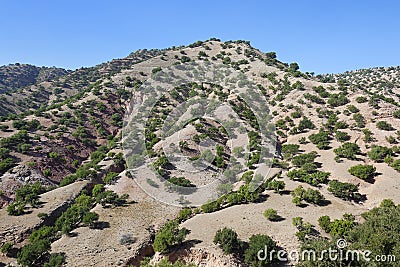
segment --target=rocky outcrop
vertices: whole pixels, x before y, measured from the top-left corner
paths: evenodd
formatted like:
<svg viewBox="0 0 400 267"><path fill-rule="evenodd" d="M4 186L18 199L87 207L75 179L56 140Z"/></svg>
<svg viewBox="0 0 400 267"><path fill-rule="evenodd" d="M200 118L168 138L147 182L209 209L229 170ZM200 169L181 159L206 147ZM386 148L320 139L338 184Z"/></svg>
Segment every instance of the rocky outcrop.
<svg viewBox="0 0 400 267"><path fill-rule="evenodd" d="M0 177L0 190L2 191L2 195L0 198L0 208L14 199L16 190L23 185L30 183L34 183L38 181L44 186L50 186L55 184L41 174L43 173L38 170L22 164L15 167L11 169Z"/></svg>

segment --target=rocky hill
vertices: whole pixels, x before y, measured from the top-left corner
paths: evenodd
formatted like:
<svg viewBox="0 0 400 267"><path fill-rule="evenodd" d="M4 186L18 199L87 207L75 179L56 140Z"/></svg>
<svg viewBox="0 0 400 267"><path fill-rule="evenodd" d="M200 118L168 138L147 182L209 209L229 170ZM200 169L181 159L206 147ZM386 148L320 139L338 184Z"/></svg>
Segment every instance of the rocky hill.
<svg viewBox="0 0 400 267"><path fill-rule="evenodd" d="M39 67L27 64L21 64L17 63L9 65L0 67L0 93L9 93L17 89L45 81L52 80L60 76L66 75L69 71L61 68L51 67Z"/></svg>
<svg viewBox="0 0 400 267"><path fill-rule="evenodd" d="M139 50L122 59L118 59L89 68L79 69L53 79L37 81L33 84L1 96L0 104L0 185L2 201L9 213L7 226L20 223L25 216L32 226L16 238L0 230L13 247L0 258L5 263L17 262L15 252L20 251L18 261L27 265L59 260L69 266L88 266L130 264L137 266L145 256L153 256L154 265L165 257L173 261L179 258L188 263L204 266L238 266L255 264L254 253L250 249L268 240L287 251L322 244L326 246L343 236L356 247L367 245L359 232L366 231L369 220L396 213L396 206L400 201L398 177L400 169L399 147L400 113L399 67L369 69L334 75L316 75L301 72L297 63L284 63L277 60L275 52L261 52L245 41L222 42L214 38L189 45L161 50ZM88 184L74 203L69 193L67 206L62 214L49 210L56 204L40 206L41 193L49 203L52 190L62 191L62 187L81 183L86 180ZM215 183L215 195L200 207L191 195L201 192L202 186ZM220 247L213 237L224 227L230 228L222 233L234 238L232 248ZM42 208L54 218L39 221L28 216ZM384 211L373 209L385 200ZM394 245L387 248L387 253L397 253ZM164 240L170 233L180 239ZM124 127L124 118L132 118L131 123ZM198 173L191 170L192 166L204 169ZM371 210L375 212L373 217L362 215ZM39 254L41 258L32 260L29 256ZM152 198L176 205L169 206ZM172 198L170 202L164 198L164 193ZM42 247L43 251L34 251L33 247ZM150 101L151 105L136 108ZM136 168L140 162L144 168ZM183 204L186 208L175 207Z"/></svg>

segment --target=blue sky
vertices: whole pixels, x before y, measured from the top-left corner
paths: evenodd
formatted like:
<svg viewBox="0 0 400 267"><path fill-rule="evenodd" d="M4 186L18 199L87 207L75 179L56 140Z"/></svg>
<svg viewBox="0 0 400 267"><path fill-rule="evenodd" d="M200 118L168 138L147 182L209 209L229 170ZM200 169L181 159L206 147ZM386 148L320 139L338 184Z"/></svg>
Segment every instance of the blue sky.
<svg viewBox="0 0 400 267"><path fill-rule="evenodd" d="M288 1L179 1L132 1L72 0L66 1L34 0L28 1L2 0L0 4L0 65L18 62L49 66L57 66L74 69L84 66L92 66L111 59L123 57L140 48L162 48L189 44L198 40L203 40L215 37L225 40L250 40L253 46L265 52L276 51L279 59L285 62L298 62L302 71L313 71L317 73L332 73L355 69L379 66L393 66L400 65L400 1L350 1Z"/></svg>

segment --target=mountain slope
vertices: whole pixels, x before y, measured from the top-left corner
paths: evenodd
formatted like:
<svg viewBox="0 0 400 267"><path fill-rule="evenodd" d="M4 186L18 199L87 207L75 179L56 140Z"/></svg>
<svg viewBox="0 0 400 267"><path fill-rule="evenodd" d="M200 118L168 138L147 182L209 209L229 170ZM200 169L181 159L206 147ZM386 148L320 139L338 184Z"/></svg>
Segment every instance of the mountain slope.
<svg viewBox="0 0 400 267"><path fill-rule="evenodd" d="M272 174L253 195L247 191L251 172L260 165L258 150L257 126L251 113L231 88L224 88L224 84L200 83L183 84L164 94L163 101L157 102L148 127L145 145L149 152L144 159L147 165L153 165L164 178L201 187L205 175L190 175L170 166L163 153L164 146L176 144L185 157L195 160L205 155L200 146L202 140L212 140L218 148L209 150L214 157L205 173L213 177L232 162L238 166L228 185L220 188L222 195L218 200L198 209L191 208L192 215L182 218L182 225L192 230L188 238L194 245L188 250L176 246L176 254L185 254L188 261L199 263L195 255L203 253L209 258L225 258L213 242L213 237L218 228L229 227L235 229L244 241L254 233L270 234L283 248L294 249L301 246L291 219L301 216L314 225L318 225L319 216L326 214L337 220L345 213L353 213L359 221L361 213L378 205L386 197L400 204L400 197L397 178L400 167L399 143L400 117L400 90L398 82L400 68L366 70L326 77L314 77L310 74L300 72L297 63L285 64L276 59L275 53L265 53L254 48L246 41L221 42L217 38L185 46L159 50L140 50L126 57L93 67L77 70L52 80L38 83L0 99L3 117L0 127L0 148L6 148L1 156L2 164L0 187L4 202L13 201L15 189L38 180L45 185L74 183L78 180L89 180L90 184L109 183L106 187L120 194L129 194L131 200L137 203L110 209L99 204L93 208L108 228L100 230L80 224L74 225L76 237L52 235L53 252L65 253L68 266L89 265L101 261L104 266L137 261L151 243L153 232L145 230L176 216L178 210L172 207L160 212L162 205L144 194L136 183L142 178L149 186L162 188L163 184L149 183L150 173L121 172L128 167L122 158L121 129L123 116L130 107L130 101L145 98L147 93L140 85L173 67L191 63L211 62L231 68L256 85L264 97L277 141L277 152L274 159L262 159L272 166ZM178 131L170 143L163 139L160 130L171 112L189 97L201 96L210 101L214 99L231 104L243 122L242 128L232 121L236 136L233 141L228 139L220 124L209 119L194 120ZM351 184L355 191L345 197L332 189L332 181ZM269 223L261 214L267 207L277 209L284 219ZM372 166L376 170L366 177L364 171L349 169L360 164ZM125 245L120 235L138 237L135 246ZM308 199L299 187L310 190L314 198ZM150 214L147 222L133 214L146 214ZM239 160L239 154L248 154L249 160ZM8 235L9 241L21 242ZM283 184L285 189L272 187ZM12 159L12 164L7 166L7 159ZM324 230L316 226L317 233ZM239 79L236 87L242 87Z"/></svg>
<svg viewBox="0 0 400 267"><path fill-rule="evenodd" d="M38 67L33 65L16 63L9 65L0 67L0 93L10 93L16 89L28 86L37 83L54 79L60 76L66 75L69 71L61 68L49 67Z"/></svg>

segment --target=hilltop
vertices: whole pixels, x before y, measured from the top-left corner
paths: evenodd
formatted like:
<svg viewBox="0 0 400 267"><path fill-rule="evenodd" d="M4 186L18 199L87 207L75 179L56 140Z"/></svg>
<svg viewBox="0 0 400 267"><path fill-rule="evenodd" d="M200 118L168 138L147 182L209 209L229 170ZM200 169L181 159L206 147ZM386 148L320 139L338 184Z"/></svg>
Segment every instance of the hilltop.
<svg viewBox="0 0 400 267"><path fill-rule="evenodd" d="M13 76L15 80L6 79L14 89L0 95L0 176L1 199L4 206L1 214L9 223L0 233L5 242L12 242L14 250L26 251L42 239L46 241L40 259L42 263L51 260L50 252L66 260L66 266L87 266L125 264L137 265L144 256L153 256L153 263L168 255L171 261L180 258L187 263L199 264L205 260L205 266L243 266L250 258L246 245L251 246L252 234L269 235L278 246L287 250L319 245L315 241L325 245L339 237L352 236L353 246L366 245L358 237L367 217L361 215L374 209L376 217L382 216L376 208L385 200L388 215L400 202L400 197L397 178L400 170L400 88L400 67L377 68L332 75L315 75L301 72L298 64L280 62L274 52L264 52L252 47L248 41L221 41L214 38L189 45L159 50L140 50L120 59L73 71L53 71L54 76L41 74L25 82L21 71ZM153 78L162 79L171 68L199 63L220 65L238 73L237 80L231 79L233 87L212 82L182 84L163 94L152 108L144 135L143 145L147 152L142 159L150 169L127 170L138 159L124 150L122 127L124 117L131 107L131 100L142 100L149 96L144 85ZM162 130L171 112L192 98L228 103L238 115L238 119L227 116L218 121L208 118L191 120L165 139ZM194 190L211 181L231 165L227 182L218 187L218 198L199 207L193 207L184 194L177 201L187 204L183 209L158 202L139 188L140 181L149 191L155 188L180 193L175 184ZM248 102L235 90L249 83L254 84L260 94L269 113L264 119L266 131L272 135L277 148L265 153L264 134ZM225 227L232 228L243 243L228 253L213 242L216 232ZM207 168L201 174L192 174L173 166L177 157L177 163L205 161ZM259 179L256 169L261 166L269 166L268 175L260 180L256 191L250 191L252 179ZM161 234L172 230L186 240L170 240L160 246ZM12 249L0 259L7 263L16 261ZM152 179L149 170L156 172L173 185ZM170 156L162 149L174 147L182 153ZM10 227L13 223L20 224L20 218L26 218L25 227ZM321 215L330 215L329 222L321 223ZM202 110L198 107L190 111L196 114ZM387 253L397 253L392 246Z"/></svg>
<svg viewBox="0 0 400 267"><path fill-rule="evenodd" d="M21 64L17 63L4 66L0 66L0 93L9 93L14 91L17 89L45 81L52 80L60 76L66 75L69 71L61 68L51 67L38 67L33 65L27 64Z"/></svg>

